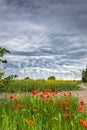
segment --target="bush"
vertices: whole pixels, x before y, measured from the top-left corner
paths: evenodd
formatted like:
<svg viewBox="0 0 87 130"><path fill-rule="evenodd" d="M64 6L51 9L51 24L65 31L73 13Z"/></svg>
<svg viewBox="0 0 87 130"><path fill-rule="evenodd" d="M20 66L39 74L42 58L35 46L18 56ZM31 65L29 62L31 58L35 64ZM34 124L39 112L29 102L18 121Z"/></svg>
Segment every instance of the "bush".
<svg viewBox="0 0 87 130"><path fill-rule="evenodd" d="M47 80L55 80L55 76L51 76L47 78L49 79Z"/></svg>
<svg viewBox="0 0 87 130"><path fill-rule="evenodd" d="M87 69L85 69L84 71L83 69L82 76L82 82L83 82L87 83Z"/></svg>

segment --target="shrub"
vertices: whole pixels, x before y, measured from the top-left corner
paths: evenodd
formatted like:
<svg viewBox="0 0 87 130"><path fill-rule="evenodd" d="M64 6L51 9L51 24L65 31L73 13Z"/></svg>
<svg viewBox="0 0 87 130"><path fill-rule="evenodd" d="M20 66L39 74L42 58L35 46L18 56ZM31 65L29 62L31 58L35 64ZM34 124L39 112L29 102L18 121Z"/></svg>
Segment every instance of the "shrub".
<svg viewBox="0 0 87 130"><path fill-rule="evenodd" d="M48 77L48 80L55 80L56 79L55 76L52 76Z"/></svg>
<svg viewBox="0 0 87 130"><path fill-rule="evenodd" d="M83 69L82 76L82 82L86 82L87 84L87 69L85 69L84 71Z"/></svg>

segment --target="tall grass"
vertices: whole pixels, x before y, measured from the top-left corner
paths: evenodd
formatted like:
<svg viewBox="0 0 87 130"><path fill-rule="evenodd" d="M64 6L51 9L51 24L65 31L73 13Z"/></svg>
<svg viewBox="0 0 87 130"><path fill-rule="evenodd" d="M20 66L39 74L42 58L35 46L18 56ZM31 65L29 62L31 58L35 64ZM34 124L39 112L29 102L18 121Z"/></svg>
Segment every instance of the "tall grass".
<svg viewBox="0 0 87 130"><path fill-rule="evenodd" d="M64 91L71 90L76 90L78 89L78 85L76 84L79 84L75 81L60 80L40 80L26 79L26 80L24 79L22 80L13 80L7 83L3 84L3 80L0 84L0 92L29 92L35 89L39 90L40 91L44 90L42 89L47 89L49 88L53 91L57 89L61 91L64 90Z"/></svg>
<svg viewBox="0 0 87 130"><path fill-rule="evenodd" d="M55 91L50 93L50 88L48 91L40 92L39 95L37 90L32 91L32 94L29 94L21 96L19 95L15 97L13 95L9 97L0 99L0 130L84 130L85 126L87 130L86 124L87 126L87 112L84 111L84 102L82 101L78 102L78 99L74 98L70 92L69 94L62 96L58 96L58 90ZM83 123L83 124L81 123L82 121Z"/></svg>

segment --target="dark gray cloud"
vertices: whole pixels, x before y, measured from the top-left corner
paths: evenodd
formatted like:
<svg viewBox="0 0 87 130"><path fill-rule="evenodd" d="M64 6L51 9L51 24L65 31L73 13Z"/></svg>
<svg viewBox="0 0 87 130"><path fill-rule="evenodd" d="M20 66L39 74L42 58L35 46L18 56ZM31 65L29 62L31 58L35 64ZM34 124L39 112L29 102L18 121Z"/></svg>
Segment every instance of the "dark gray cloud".
<svg viewBox="0 0 87 130"><path fill-rule="evenodd" d="M13 73L18 74L20 78L21 77L29 76L33 78L44 78L50 75L54 75L59 78L73 78L71 79L80 78L81 76L81 72L85 67L85 66L87 59L87 36L86 38L87 32L87 1L85 0L30 0L0 0L0 46L5 47L11 51L11 55L7 55L5 56L8 60L7 67L5 71L6 75L13 74Z"/></svg>

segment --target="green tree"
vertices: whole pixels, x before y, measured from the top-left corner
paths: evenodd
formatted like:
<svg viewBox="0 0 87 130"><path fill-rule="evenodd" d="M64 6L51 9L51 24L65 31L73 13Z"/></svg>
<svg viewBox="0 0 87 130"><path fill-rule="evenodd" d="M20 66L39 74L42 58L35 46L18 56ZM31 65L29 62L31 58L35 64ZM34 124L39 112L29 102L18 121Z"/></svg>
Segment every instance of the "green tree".
<svg viewBox="0 0 87 130"><path fill-rule="evenodd" d="M25 80L30 79L29 77L26 77L24 78Z"/></svg>
<svg viewBox="0 0 87 130"><path fill-rule="evenodd" d="M82 76L82 82L86 82L87 84L87 67L84 71L83 69Z"/></svg>
<svg viewBox="0 0 87 130"><path fill-rule="evenodd" d="M2 57L6 54L11 52L5 48L0 47L0 63L7 63L7 60L2 59Z"/></svg>
<svg viewBox="0 0 87 130"><path fill-rule="evenodd" d="M0 47L0 67L2 63L7 63L7 60L2 58L4 57L3 56L6 54L11 52L5 48ZM0 70L0 80L4 74L3 70L2 69L1 67Z"/></svg>
<svg viewBox="0 0 87 130"><path fill-rule="evenodd" d="M82 80L83 82L87 82L87 69L85 70L83 70L82 75Z"/></svg>
<svg viewBox="0 0 87 130"><path fill-rule="evenodd" d="M51 76L46 79L50 80L55 80L56 79L55 76Z"/></svg>

